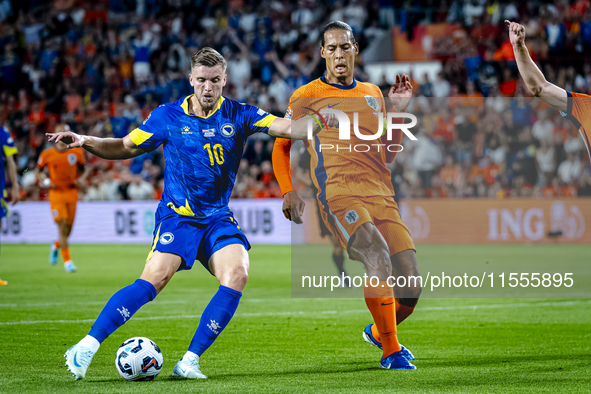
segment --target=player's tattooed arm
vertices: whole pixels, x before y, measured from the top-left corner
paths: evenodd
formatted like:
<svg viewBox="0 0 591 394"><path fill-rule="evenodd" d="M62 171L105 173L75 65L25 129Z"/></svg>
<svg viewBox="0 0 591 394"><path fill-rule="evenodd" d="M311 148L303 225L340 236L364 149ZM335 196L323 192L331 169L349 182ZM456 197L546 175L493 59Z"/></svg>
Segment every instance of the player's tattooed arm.
<svg viewBox="0 0 591 394"><path fill-rule="evenodd" d="M101 138L90 136L79 135L70 131L55 133L47 133L48 140L54 142L61 141L65 143L68 149L80 147L93 154L104 159L115 160L122 160L136 157L146 152L136 145L128 135L123 138Z"/></svg>
<svg viewBox="0 0 591 394"><path fill-rule="evenodd" d="M294 140L307 139L308 137L308 124L309 120L312 120L312 131L314 135L327 126L330 127L334 127L338 126L338 120L335 114L324 113L320 111L320 117L307 115L297 120L292 120L284 118L278 118L273 121L269 128L269 134L275 137L286 138Z"/></svg>
<svg viewBox="0 0 591 394"><path fill-rule="evenodd" d="M530 92L537 97L559 110L565 112L567 111L567 94L565 90L547 81L542 73L533 61L525 44L525 28L521 24L505 20L505 24L508 25L510 42L512 44L518 69Z"/></svg>

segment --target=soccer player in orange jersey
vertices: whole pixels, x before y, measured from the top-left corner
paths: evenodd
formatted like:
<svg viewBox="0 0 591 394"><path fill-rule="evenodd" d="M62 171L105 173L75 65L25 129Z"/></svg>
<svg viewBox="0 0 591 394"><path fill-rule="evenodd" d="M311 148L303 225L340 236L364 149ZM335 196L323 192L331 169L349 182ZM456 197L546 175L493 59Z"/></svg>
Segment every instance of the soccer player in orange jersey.
<svg viewBox="0 0 591 394"><path fill-rule="evenodd" d="M542 73L530 57L529 52L525 44L525 28L521 24L505 20L505 24L508 26L510 39L514 52L517 65L520 73L531 93L551 106L559 110L563 116L571 121L577 128L584 142L591 159L590 141L587 132L591 130L591 96L583 94L567 91L547 81Z"/></svg>
<svg viewBox="0 0 591 394"><path fill-rule="evenodd" d="M405 288L396 288L396 296L386 281L389 276L419 276L415 248L411 235L400 216L386 163L392 161L395 155L385 149L374 148L367 153L341 152L327 147L339 144L339 130L329 127L304 143L311 155L311 178L318 191L317 197L323 220L333 234L354 259L361 261L365 265L368 277L375 276L381 281L376 288L366 284L364 296L374 321L362 330L365 341L383 350L380 367L386 369L416 369L410 362L414 357L411 352L398 343L396 326L413 312L421 291L420 280ZM351 28L347 23L333 21L322 30L321 55L326 61L327 70L324 76L297 89L292 96L286 116L296 120L312 110L318 115L320 110L335 109L346 113L357 112L362 135L382 127L376 113L385 113L385 102L378 86L357 81L353 78L356 55L360 52ZM284 195L284 213L287 218L301 224L304 203L292 186L290 170L290 140L276 139L273 157L274 171ZM388 95L394 112L404 112L413 93L408 76L398 76ZM399 129L390 142L382 139L382 143L400 143L403 134ZM363 140L352 133L349 142L376 143ZM349 116L352 126L355 118Z"/></svg>
<svg viewBox="0 0 591 394"><path fill-rule="evenodd" d="M68 238L71 232L75 217L78 198L78 190L89 173L84 168L85 162L83 150L79 148L68 150L66 144L60 141L55 146L42 152L39 158L35 176L41 185L49 188L49 198L52 215L58 227L59 237L51 246L49 260L52 265L58 264L58 250L60 248L66 272L75 272L76 268L72 261L69 249ZM57 125L56 132L69 131L68 125ZM48 169L49 178L45 175L44 168Z"/></svg>

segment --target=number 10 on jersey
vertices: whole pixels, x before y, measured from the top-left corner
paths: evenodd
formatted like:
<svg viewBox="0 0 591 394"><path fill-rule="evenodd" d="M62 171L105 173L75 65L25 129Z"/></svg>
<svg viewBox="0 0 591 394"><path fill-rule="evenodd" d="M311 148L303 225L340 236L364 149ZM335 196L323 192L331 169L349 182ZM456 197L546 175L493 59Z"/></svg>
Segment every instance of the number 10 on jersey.
<svg viewBox="0 0 591 394"><path fill-rule="evenodd" d="M215 144L212 149L211 145L210 143L203 145L203 149L206 149L209 155L210 161L210 163L213 167L215 164L216 161L218 165L222 165L224 162L223 146L220 144ZM215 163L214 160L214 155L215 157Z"/></svg>

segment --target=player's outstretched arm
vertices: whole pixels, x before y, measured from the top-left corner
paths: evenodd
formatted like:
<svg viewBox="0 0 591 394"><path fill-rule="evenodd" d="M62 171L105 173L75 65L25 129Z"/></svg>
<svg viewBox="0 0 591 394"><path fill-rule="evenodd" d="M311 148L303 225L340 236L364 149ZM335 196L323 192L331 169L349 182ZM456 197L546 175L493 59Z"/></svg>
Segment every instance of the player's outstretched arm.
<svg viewBox="0 0 591 394"><path fill-rule="evenodd" d="M68 149L77 147L81 147L93 154L104 159L115 160L121 160L136 157L146 152L135 144L128 135L123 138L101 138L90 136L79 135L70 131L56 133L47 133L48 140L54 142L61 141L65 143Z"/></svg>
<svg viewBox="0 0 591 394"><path fill-rule="evenodd" d="M338 126L338 120L335 114L328 113L324 113L320 110L321 117L307 115L295 120L283 118L278 118L273 121L269 128L269 134L275 137L284 138L295 140L308 139L308 124L311 119L312 131L313 135L317 134L321 129L328 127L334 127Z"/></svg>
<svg viewBox="0 0 591 394"><path fill-rule="evenodd" d="M563 89L547 81L542 73L530 57L529 52L525 44L525 30L523 26L515 22L505 20L505 24L508 26L510 39L514 52L518 69L530 92L535 96L561 111L567 112L567 92Z"/></svg>

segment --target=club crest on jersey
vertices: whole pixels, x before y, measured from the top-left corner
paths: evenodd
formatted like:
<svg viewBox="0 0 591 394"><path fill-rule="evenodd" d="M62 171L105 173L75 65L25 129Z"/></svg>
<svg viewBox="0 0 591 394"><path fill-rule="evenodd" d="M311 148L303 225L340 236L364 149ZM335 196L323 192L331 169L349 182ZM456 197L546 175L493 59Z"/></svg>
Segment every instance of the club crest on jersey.
<svg viewBox="0 0 591 394"><path fill-rule="evenodd" d="M221 132L223 136L228 137L228 138L233 136L235 133L235 129L233 124L229 123L225 124L221 127Z"/></svg>
<svg viewBox="0 0 591 394"><path fill-rule="evenodd" d="M77 162L77 158L75 154L69 154L67 157L68 162L71 166L75 164Z"/></svg>
<svg viewBox="0 0 591 394"><path fill-rule="evenodd" d="M172 233L168 232L163 234L160 236L159 242L164 245L170 244L174 240L174 236Z"/></svg>
<svg viewBox="0 0 591 394"><path fill-rule="evenodd" d="M364 96L369 107L376 111L379 111L380 107L378 101L373 97L369 95L365 95L367 96Z"/></svg>
<svg viewBox="0 0 591 394"><path fill-rule="evenodd" d="M215 128L210 128L208 129L202 129L203 136L206 137L214 137L215 135Z"/></svg>
<svg viewBox="0 0 591 394"><path fill-rule="evenodd" d="M184 126L182 129L182 134L191 134L193 133L189 130L191 130L189 126Z"/></svg>
<svg viewBox="0 0 591 394"><path fill-rule="evenodd" d="M350 210L346 213L345 218L345 220L350 224L352 224L356 222L358 220L359 216L355 210Z"/></svg>

